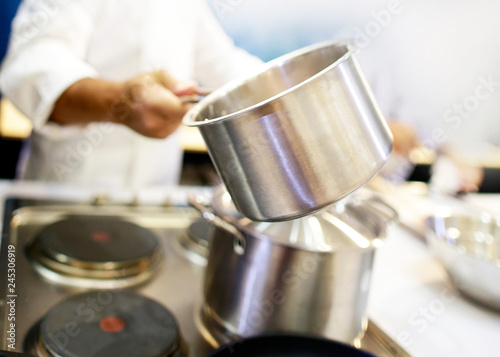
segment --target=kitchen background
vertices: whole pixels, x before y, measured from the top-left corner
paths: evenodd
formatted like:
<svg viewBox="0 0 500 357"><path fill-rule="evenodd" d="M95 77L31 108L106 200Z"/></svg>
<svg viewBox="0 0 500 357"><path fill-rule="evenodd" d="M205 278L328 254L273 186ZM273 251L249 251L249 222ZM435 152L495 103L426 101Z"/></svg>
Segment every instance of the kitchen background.
<svg viewBox="0 0 500 357"><path fill-rule="evenodd" d="M3 100L0 115L0 151L1 155L0 174L0 178L13 178L15 173L15 168L21 147L22 138L14 132L15 133L10 133L5 127L5 117ZM10 30L10 24L20 2L19 0L8 0L1 2L0 7L0 58L3 58L6 52ZM26 130L22 133L25 134Z"/></svg>
<svg viewBox="0 0 500 357"><path fill-rule="evenodd" d="M480 165L498 171L500 155L494 144L499 145L500 135L499 121L496 117L500 110L496 79L500 79L500 44L496 38L500 30L498 19L500 2L491 0L473 3L469 0L353 1L323 0L207 0L224 28L234 39L236 43L265 61L311 43L333 38L356 37L361 45L359 56L385 114L392 118L403 118L416 126L424 145L434 150L442 137L441 130L449 128L469 155L473 155ZM471 355L492 355L498 348L499 314L453 294L445 271L429 253L423 242L422 216L435 209L426 199L426 187L409 185L390 193L406 227L395 227L385 249L379 253L377 273L374 278L370 317L383 323L383 328L404 347L417 356ZM3 102L0 117L0 178L12 178L23 138L29 135L30 127L7 102ZM216 178L202 144L187 132L184 145L186 151L183 184L211 183ZM8 37L9 23L20 0L4 0L0 5L0 57L4 53ZM434 157L425 152L413 158L418 164L411 178L425 180L429 174L428 168ZM478 202L498 211L498 195L465 195L465 202ZM440 70L435 61L444 56L450 56L449 72ZM479 85L488 98L481 100L474 94ZM455 105L471 109L456 113ZM471 139L484 141L480 145ZM450 73L457 73L461 75L453 77ZM26 190L23 185L18 191Z"/></svg>

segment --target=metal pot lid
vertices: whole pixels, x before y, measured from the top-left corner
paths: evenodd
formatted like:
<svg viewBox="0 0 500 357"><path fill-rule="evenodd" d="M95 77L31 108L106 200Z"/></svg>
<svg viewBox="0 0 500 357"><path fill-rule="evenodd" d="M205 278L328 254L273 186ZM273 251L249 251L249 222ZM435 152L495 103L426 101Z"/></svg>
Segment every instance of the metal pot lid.
<svg viewBox="0 0 500 357"><path fill-rule="evenodd" d="M377 246L381 243L381 239L385 238L387 221L376 211L352 200L342 202L315 214L297 219L280 222L259 222L253 221L241 215L234 205L230 195L224 188L220 188L215 191L212 201L212 207L217 215L247 234L271 240L298 248L312 251L329 252L336 250L348 248L372 248Z"/></svg>

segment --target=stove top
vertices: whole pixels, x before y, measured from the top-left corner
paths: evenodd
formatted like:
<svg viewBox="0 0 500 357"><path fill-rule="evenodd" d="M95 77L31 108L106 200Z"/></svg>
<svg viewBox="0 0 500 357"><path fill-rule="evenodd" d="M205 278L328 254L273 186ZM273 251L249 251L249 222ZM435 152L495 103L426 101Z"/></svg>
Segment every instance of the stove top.
<svg viewBox="0 0 500 357"><path fill-rule="evenodd" d="M200 323L199 314L202 304L202 287L208 247L208 227L195 210L189 207L102 205L9 199L6 203L0 254L0 272L7 272L0 277L0 325L5 327L0 331L0 349L41 357L134 356L148 357L187 356L200 357L209 355L214 349L201 337L206 325ZM393 356L400 355L397 345L373 324L369 324L368 332L362 342L362 347L380 356Z"/></svg>

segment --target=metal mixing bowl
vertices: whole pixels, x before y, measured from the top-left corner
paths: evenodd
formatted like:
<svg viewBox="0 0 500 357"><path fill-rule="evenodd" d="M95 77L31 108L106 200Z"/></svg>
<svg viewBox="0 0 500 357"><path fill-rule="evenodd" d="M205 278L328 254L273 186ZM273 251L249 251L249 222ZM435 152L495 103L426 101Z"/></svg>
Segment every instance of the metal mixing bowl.
<svg viewBox="0 0 500 357"><path fill-rule="evenodd" d="M486 306L500 311L500 220L487 213L455 214L448 212L442 212L426 219L426 235L428 243L434 253L440 260L446 269L453 283L462 294Z"/></svg>

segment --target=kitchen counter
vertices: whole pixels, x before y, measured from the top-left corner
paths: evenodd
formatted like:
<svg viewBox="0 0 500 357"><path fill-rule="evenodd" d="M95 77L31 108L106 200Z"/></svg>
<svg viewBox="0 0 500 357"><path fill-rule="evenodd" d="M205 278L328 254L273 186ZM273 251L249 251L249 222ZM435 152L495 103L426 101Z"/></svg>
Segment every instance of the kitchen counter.
<svg viewBox="0 0 500 357"><path fill-rule="evenodd" d="M500 348L500 340L498 336L500 329L500 314L470 302L457 294L449 282L444 269L428 252L425 243L400 227L394 227L391 232L385 246L377 254L369 310L370 318L374 321L392 338L413 356L490 356L497 355Z"/></svg>
<svg viewBox="0 0 500 357"><path fill-rule="evenodd" d="M439 261L432 256L426 246L423 228L425 217L431 214L439 206L455 207L462 210L464 202L469 209L486 210L494 214L500 215L500 195L486 194L471 194L460 200L448 197L436 197L431 199L424 193L420 184L413 183L394 188L385 197L400 213L401 225L391 228L386 244L377 254L369 310L370 318L378 324L385 332L413 356L488 356L497 355L500 348L500 340L498 336L500 329L500 313L490 310L470 301L459 295L449 281L446 273Z"/></svg>
<svg viewBox="0 0 500 357"><path fill-rule="evenodd" d="M386 244L377 254L369 310L370 318L378 325L393 339L399 342L412 356L486 356L498 354L500 343L498 336L500 329L500 313L493 312L470 302L459 296L448 282L444 269L440 265L429 253L421 236L401 226L395 226L390 229ZM42 184L30 182L0 181L0 213L3 214L3 201L7 196L39 197L66 200L78 200L89 201L105 191L77 188L59 184ZM106 192L113 201L127 203L134 201L141 203L161 204L167 201L177 204L185 204L188 192L205 192L206 188L194 187L178 187L174 188L156 188L137 192L131 191L122 191ZM479 196L471 195L466 200L492 209L500 205L500 195ZM410 196L406 195L407 200L411 200ZM413 230L418 232L418 226Z"/></svg>

